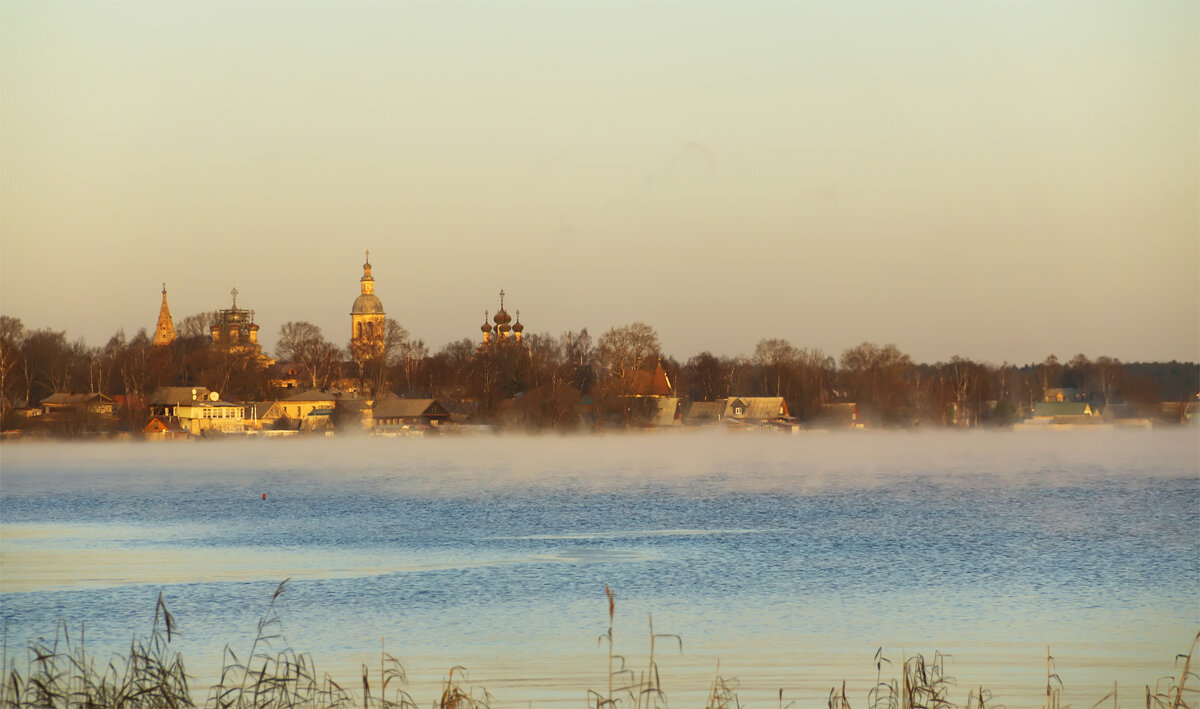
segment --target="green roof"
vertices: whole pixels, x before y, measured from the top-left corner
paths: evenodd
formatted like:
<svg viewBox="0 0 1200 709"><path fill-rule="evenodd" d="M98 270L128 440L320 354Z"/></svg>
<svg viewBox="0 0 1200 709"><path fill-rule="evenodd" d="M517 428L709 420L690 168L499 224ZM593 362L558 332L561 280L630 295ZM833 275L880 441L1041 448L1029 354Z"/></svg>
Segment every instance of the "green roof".
<svg viewBox="0 0 1200 709"><path fill-rule="evenodd" d="M1091 412L1089 406L1086 402L1039 402L1034 405L1033 413L1033 417L1074 416L1089 415Z"/></svg>

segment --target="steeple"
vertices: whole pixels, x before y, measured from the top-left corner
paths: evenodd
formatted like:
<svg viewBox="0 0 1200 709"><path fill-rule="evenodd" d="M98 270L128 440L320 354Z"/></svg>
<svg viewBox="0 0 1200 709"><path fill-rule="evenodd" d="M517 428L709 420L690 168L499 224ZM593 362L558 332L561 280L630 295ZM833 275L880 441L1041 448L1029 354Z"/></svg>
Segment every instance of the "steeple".
<svg viewBox="0 0 1200 709"><path fill-rule="evenodd" d="M369 250L366 250L366 260L363 265L364 275L360 278L361 288L362 295L374 295L374 279L371 273L371 265L369 259Z"/></svg>
<svg viewBox="0 0 1200 709"><path fill-rule="evenodd" d="M162 295L162 300L154 337L153 342L154 346L161 346L170 345L176 338L176 333L168 306L165 284L163 282Z"/></svg>
<svg viewBox="0 0 1200 709"><path fill-rule="evenodd" d="M381 300L374 294L375 280L372 275L368 249L363 267L363 274L360 280L361 294L355 299L351 312L351 344L352 356L355 361L363 361L380 356L384 350L384 337L386 329L386 316Z"/></svg>

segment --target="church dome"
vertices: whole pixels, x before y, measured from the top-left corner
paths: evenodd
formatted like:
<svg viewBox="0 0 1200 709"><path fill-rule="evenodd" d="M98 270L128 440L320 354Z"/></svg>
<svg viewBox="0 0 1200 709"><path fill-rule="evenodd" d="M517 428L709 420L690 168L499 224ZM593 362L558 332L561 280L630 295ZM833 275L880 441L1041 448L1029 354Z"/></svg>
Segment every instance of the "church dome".
<svg viewBox="0 0 1200 709"><path fill-rule="evenodd" d="M355 299L351 314L385 314L381 300L376 296L372 294L362 294Z"/></svg>

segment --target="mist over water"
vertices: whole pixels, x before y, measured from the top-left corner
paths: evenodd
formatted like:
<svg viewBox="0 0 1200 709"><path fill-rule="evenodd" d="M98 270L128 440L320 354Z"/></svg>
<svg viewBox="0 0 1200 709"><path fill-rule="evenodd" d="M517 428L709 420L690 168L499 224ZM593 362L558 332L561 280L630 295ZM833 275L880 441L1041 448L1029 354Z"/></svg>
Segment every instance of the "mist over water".
<svg viewBox="0 0 1200 709"><path fill-rule="evenodd" d="M1048 644L1065 683L1064 702L1089 706L1119 681L1124 694L1165 675L1200 627L1200 441L1194 431L1130 432L738 435L710 432L653 435L253 441L188 445L7 444L0 451L0 602L10 650L54 631L56 621L86 622L88 648L121 652L133 633L147 633L160 589L183 632L176 642L199 689L214 682L225 643L242 655L279 580L292 578L278 605L287 641L339 679L356 680L360 664L378 666L380 641L405 663L421 704L452 665L463 665L506 706L576 704L605 684L606 655L595 639L607 629L606 583L617 591L616 648L640 669L647 651L647 616L653 612L655 631L682 635L684 653L658 648L664 687L674 705L701 704L719 658L722 674L742 679L742 704L774 706L779 688L806 706L823 706L830 686L846 678L852 702L873 684L876 647L898 662L902 652L948 652L959 704L981 683L1010 708L1040 705Z"/></svg>

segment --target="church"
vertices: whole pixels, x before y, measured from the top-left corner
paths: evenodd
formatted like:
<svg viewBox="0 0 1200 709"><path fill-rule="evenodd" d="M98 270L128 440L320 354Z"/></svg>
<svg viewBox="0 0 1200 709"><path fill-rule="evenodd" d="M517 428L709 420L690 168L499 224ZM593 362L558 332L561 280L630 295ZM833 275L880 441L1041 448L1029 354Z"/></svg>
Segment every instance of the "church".
<svg viewBox="0 0 1200 709"><path fill-rule="evenodd" d="M521 344L522 340L524 327L520 321L520 310L516 311L516 322L507 312L504 305L505 291L501 290L499 294L500 298L500 307L493 319L494 324L489 322L489 312L485 311L484 322L481 327L482 337L481 348L500 346L510 344Z"/></svg>

